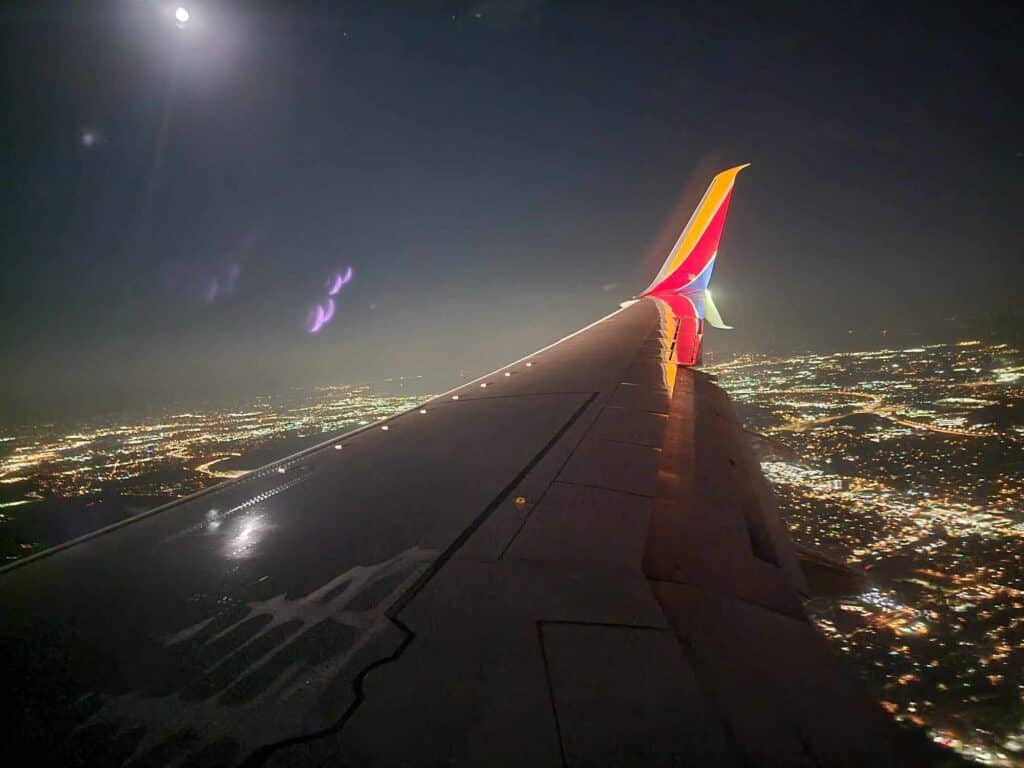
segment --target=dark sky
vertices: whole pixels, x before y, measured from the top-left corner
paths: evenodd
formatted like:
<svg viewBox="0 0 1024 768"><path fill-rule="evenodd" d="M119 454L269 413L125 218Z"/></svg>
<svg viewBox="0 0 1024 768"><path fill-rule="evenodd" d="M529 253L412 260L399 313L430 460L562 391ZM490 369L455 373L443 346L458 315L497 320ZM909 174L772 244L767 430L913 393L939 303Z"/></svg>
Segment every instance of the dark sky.
<svg viewBox="0 0 1024 768"><path fill-rule="evenodd" d="M1021 12L994 6L817 4L781 9L768 4L486 2L480 3L192 2L188 28L175 28L172 5L159 0L5 3L2 30L0 419L191 397L213 398L314 383L371 381L398 374L423 374L442 384L495 367L598 318L647 284L713 172L740 162L753 163L738 182L714 280L717 304L737 331L709 335L709 349L721 352L850 344L850 329L872 344L881 328L925 334L968 332L1021 320L1024 139ZM354 266L330 326L313 336L302 327L331 272Z"/></svg>

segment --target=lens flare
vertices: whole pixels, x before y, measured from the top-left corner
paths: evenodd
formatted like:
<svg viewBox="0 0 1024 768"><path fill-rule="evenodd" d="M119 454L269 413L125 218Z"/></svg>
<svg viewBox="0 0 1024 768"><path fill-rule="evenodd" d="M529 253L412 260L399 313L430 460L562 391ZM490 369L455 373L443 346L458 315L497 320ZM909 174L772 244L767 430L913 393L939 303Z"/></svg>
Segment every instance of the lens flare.
<svg viewBox="0 0 1024 768"><path fill-rule="evenodd" d="M324 303L318 303L308 311L305 328L309 334L316 334L329 324L335 315L337 306L334 298L341 290L347 284L352 280L355 271L349 266L343 271L334 272L328 279L325 284L327 295Z"/></svg>
<svg viewBox="0 0 1024 768"><path fill-rule="evenodd" d="M340 292L341 288L350 282L354 274L353 269L350 265L343 273L339 272L335 273L329 281L328 292L328 296L335 296Z"/></svg>
<svg viewBox="0 0 1024 768"><path fill-rule="evenodd" d="M306 329L311 334L316 334L322 329L324 322L324 318L325 312L323 307L319 304L310 310L307 316Z"/></svg>

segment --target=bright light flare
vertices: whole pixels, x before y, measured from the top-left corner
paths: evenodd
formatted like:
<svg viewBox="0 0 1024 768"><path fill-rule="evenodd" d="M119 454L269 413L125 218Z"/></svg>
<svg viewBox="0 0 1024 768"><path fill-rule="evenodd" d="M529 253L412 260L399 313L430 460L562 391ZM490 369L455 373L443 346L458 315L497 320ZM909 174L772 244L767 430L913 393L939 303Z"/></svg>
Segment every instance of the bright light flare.
<svg viewBox="0 0 1024 768"><path fill-rule="evenodd" d="M177 25L182 28L188 24L191 18L190 12L184 6L180 6L175 9L174 16Z"/></svg>
<svg viewBox="0 0 1024 768"><path fill-rule="evenodd" d="M329 282L328 295L333 297L339 293L341 289L351 281L354 274L353 268L349 265L344 272L338 272L333 275Z"/></svg>
<svg viewBox="0 0 1024 768"><path fill-rule="evenodd" d="M306 322L306 329L309 334L318 334L322 329L328 325L333 318L336 310L336 305L333 299L328 298L324 304L317 304L308 311Z"/></svg>
<svg viewBox="0 0 1024 768"><path fill-rule="evenodd" d="M307 331L311 334L317 334L322 328L324 324L324 320L325 312L324 307L318 304L308 312L306 327Z"/></svg>
<svg viewBox="0 0 1024 768"><path fill-rule="evenodd" d="M246 559L251 556L267 532L269 527L261 516L245 517L238 521L225 544L224 554L230 559Z"/></svg>
<svg viewBox="0 0 1024 768"><path fill-rule="evenodd" d="M330 323L336 312L336 303L334 298L353 277L353 269L350 265L344 272L336 272L327 280L326 287L328 295L324 303L315 305L307 314L306 329L310 334L316 334Z"/></svg>

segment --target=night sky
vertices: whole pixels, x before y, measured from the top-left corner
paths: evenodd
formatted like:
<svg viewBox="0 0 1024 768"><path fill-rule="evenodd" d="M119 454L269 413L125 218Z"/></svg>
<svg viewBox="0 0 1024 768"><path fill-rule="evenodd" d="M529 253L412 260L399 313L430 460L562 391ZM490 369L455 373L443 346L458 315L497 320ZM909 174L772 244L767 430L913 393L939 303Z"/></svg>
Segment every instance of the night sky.
<svg viewBox="0 0 1024 768"><path fill-rule="evenodd" d="M0 285L0 421L171 400L214 399L319 383L358 383L420 373L439 386L500 366L598 318L648 284L714 171L743 162L713 282L717 305L736 331L708 333L708 349L715 353L884 343L882 328L894 339L1015 330L1024 274L1024 92L1021 12L997 8L824 4L785 10L758 4L483 2L344 3L191 2L188 26L176 28L173 5L157 0L6 3L0 14L2 70L2 277ZM324 299L331 275L350 266L354 272L329 325L313 336L304 328L311 305Z"/></svg>

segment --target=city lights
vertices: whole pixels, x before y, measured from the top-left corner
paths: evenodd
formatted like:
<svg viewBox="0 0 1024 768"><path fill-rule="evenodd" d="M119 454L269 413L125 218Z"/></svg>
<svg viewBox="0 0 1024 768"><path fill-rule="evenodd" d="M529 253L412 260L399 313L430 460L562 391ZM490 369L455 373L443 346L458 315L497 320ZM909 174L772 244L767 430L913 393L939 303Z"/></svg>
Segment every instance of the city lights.
<svg viewBox="0 0 1024 768"><path fill-rule="evenodd" d="M243 407L178 412L132 421L109 421L63 429L51 423L3 435L4 452L0 457L0 507L7 515L0 518L0 526L11 521L16 513L79 499L82 506L99 505L105 509L134 509L151 507L190 494L224 480L245 476L262 464L325 439L328 435L385 418L417 404L421 397L378 395L368 387L337 386L295 391L288 397L263 397ZM61 542L56 538L20 542L15 550L2 551L4 560L16 559ZM267 469L289 483L291 462ZM226 512L210 521L216 528ZM340 441L332 447L342 450Z"/></svg>
<svg viewBox="0 0 1024 768"><path fill-rule="evenodd" d="M932 739L986 765L1024 765L1024 725L998 713L1020 709L1024 696L1024 439L1019 412L1024 406L1021 353L977 341L868 352L796 356L784 359L746 357L710 368L735 401L749 428L788 444L801 459L797 464L765 459L761 467L773 486L793 540L865 569L873 584L865 593L840 599L814 599L807 611L837 650L851 657L896 719L924 727Z"/></svg>

